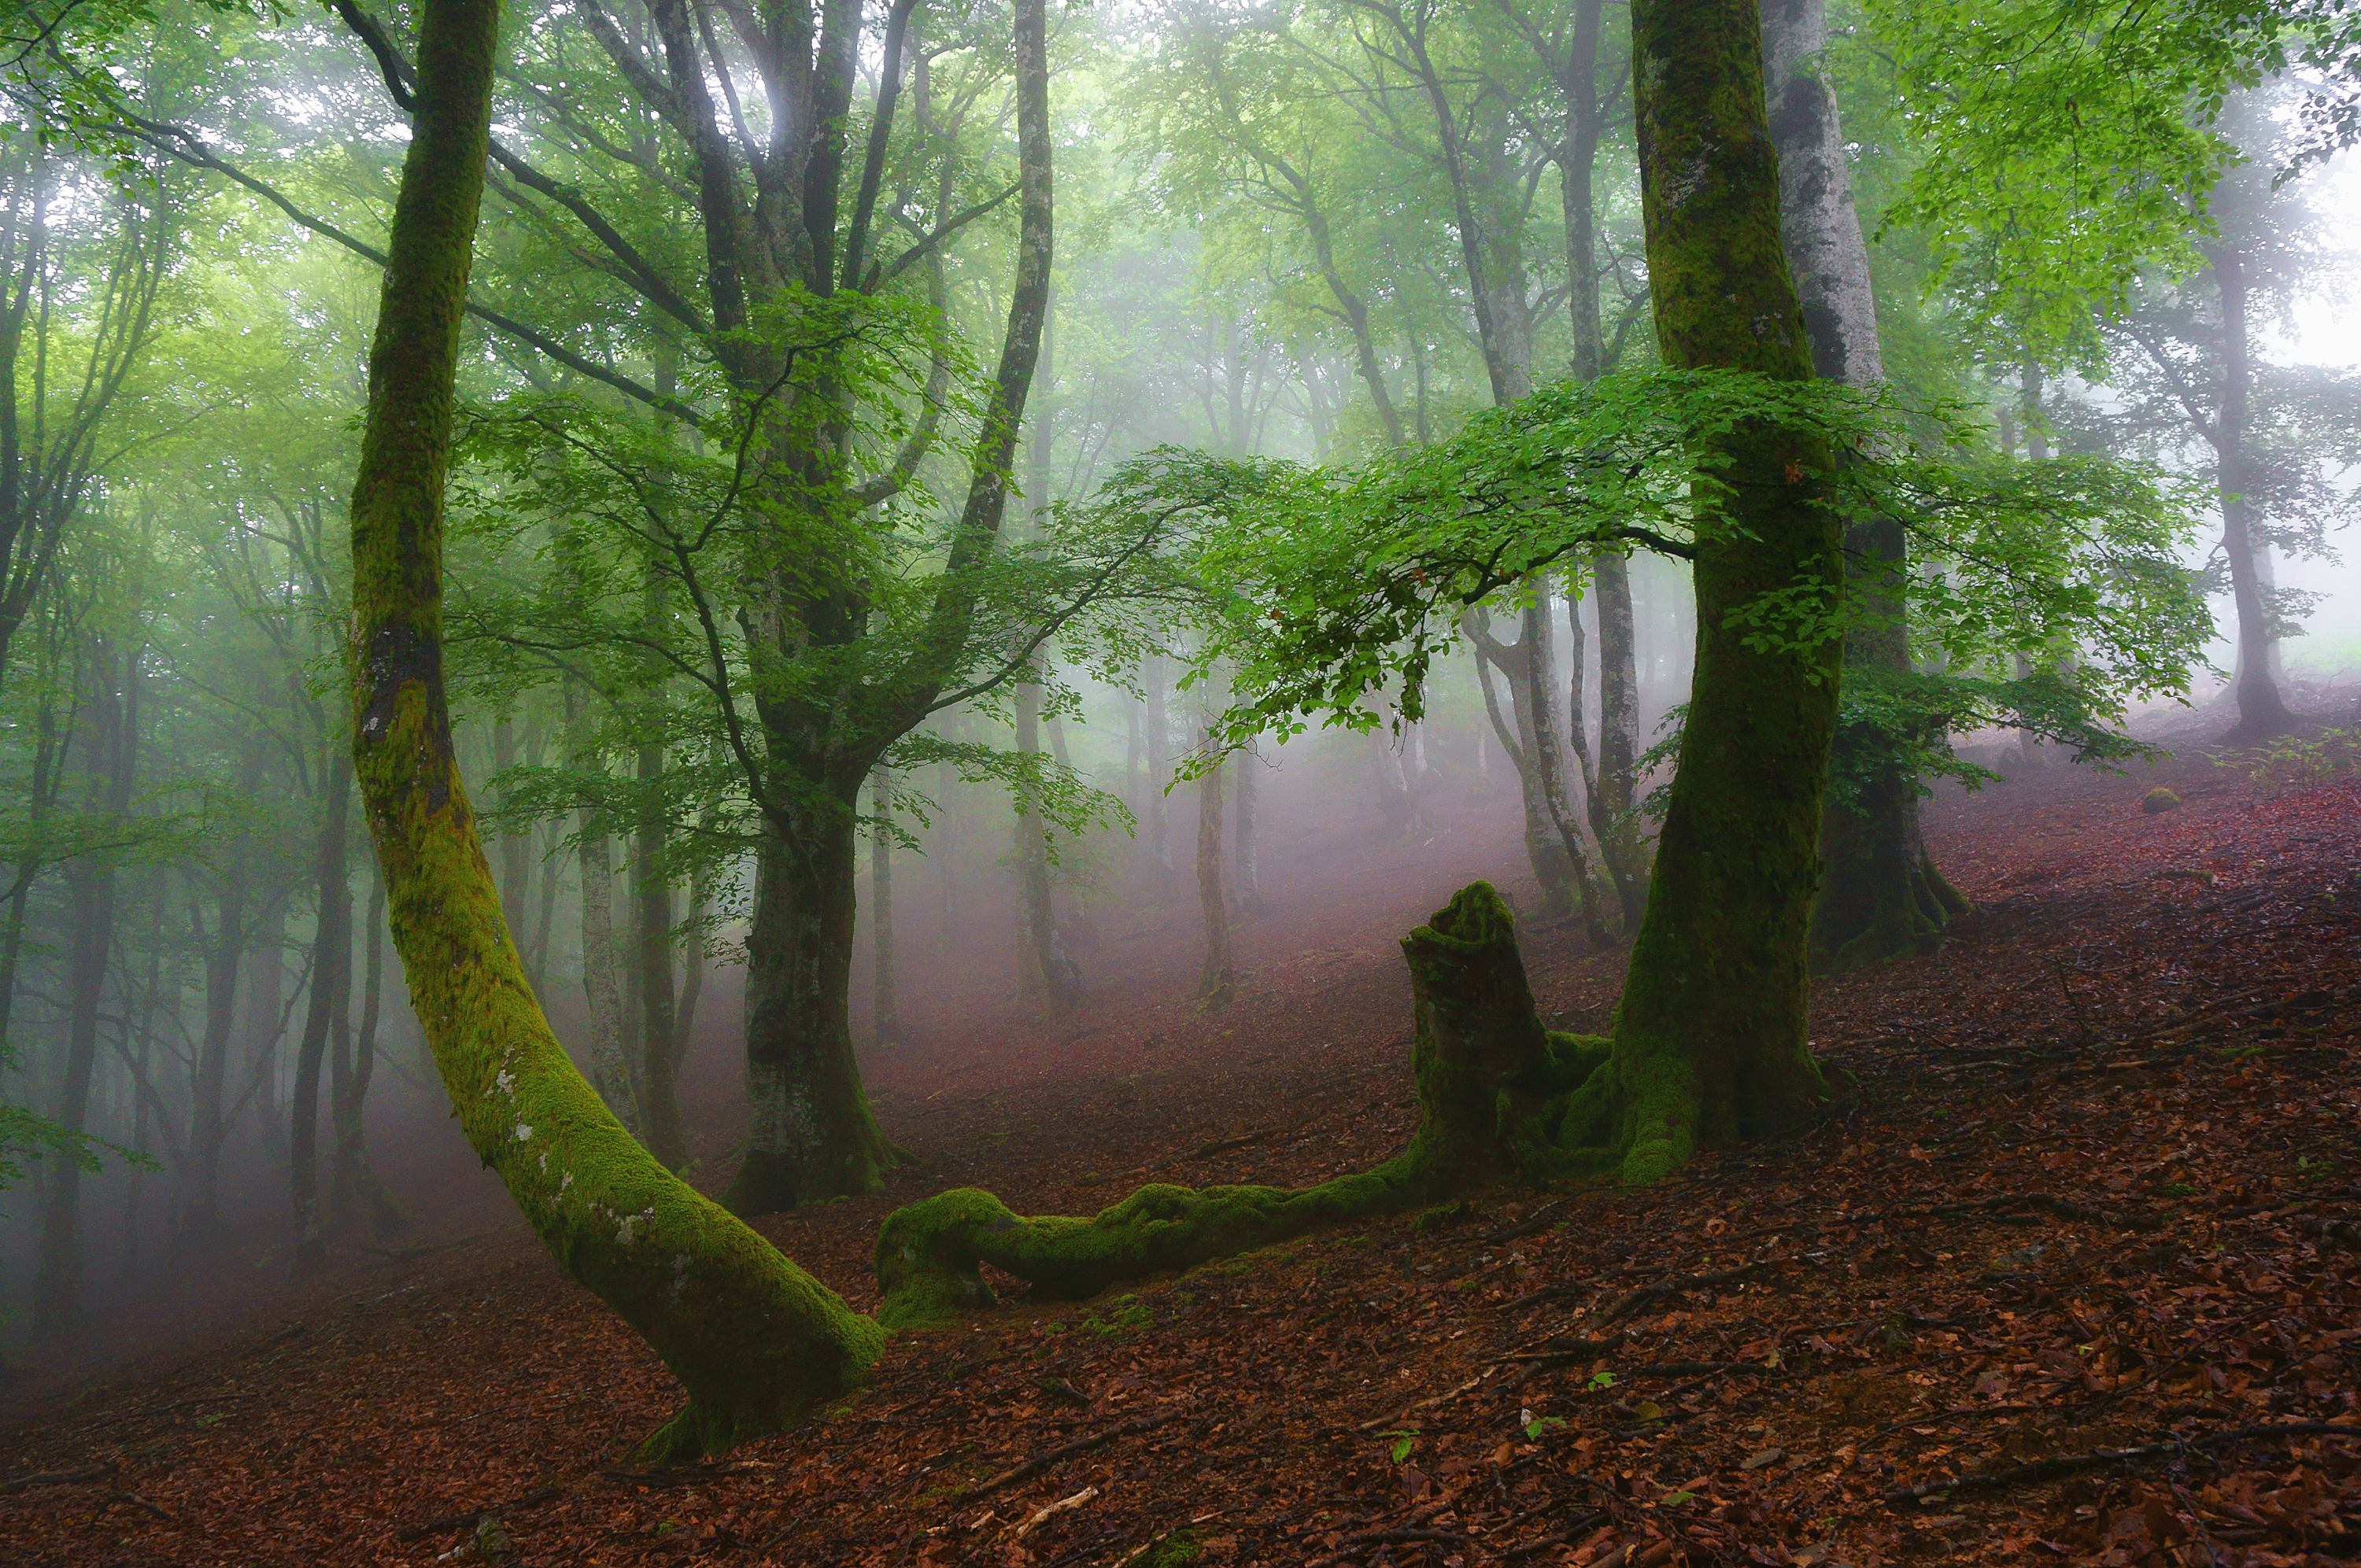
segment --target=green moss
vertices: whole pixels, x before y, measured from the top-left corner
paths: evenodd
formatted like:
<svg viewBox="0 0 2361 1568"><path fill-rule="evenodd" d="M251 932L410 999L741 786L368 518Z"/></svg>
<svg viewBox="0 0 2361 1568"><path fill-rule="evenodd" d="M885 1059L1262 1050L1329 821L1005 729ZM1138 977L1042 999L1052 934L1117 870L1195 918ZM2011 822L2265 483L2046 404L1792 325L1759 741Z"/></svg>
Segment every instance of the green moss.
<svg viewBox="0 0 2361 1568"><path fill-rule="evenodd" d="M1130 1568L1190 1568L1199 1561L1202 1549L1193 1531L1183 1530L1173 1532L1156 1541L1139 1557L1130 1560Z"/></svg>

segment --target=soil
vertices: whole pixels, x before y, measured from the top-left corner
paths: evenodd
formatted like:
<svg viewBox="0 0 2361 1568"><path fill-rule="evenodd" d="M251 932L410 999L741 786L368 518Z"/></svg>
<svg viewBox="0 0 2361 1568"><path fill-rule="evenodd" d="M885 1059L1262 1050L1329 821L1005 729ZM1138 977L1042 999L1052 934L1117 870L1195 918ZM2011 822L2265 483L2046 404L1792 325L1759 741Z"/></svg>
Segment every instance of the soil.
<svg viewBox="0 0 2361 1568"><path fill-rule="evenodd" d="M2348 1563L2361 1548L2361 778L2264 782L2188 753L2120 776L2059 765L1927 808L1933 852L1975 905L1942 954L1819 982L1814 1042L1843 1095L1787 1142L1710 1153L1657 1189L1497 1190L1447 1209L1353 1227L1070 1304L1009 1304L892 1343L864 1390L819 1420L705 1466L649 1474L625 1458L678 1398L664 1369L475 1188L456 1189L401 1256L342 1247L333 1271L238 1314L213 1307L93 1379L92 1349L15 1394L0 1451L0 1537L13 1563ZM760 1223L763 1231L858 1306L873 1304L869 1244L891 1208L946 1185L987 1185L1021 1211L1089 1212L1143 1181L1306 1183L1385 1157L1411 1128L1407 986L1393 940L1476 873L1518 887L1514 829L1499 806L1451 803L1420 842L1377 842L1367 822L1303 820L1264 873L1274 905L1239 933L1240 1000L1208 1015L1188 997L1187 903L1140 898L1107 927L1080 1012L1041 1019L989 979L904 984L908 1043L867 1064L887 1132L926 1158L879 1193ZM1522 933L1535 992L1558 1027L1603 1028L1622 963L1562 926ZM718 1072L694 1102L708 1184L727 1176L728 1095ZM2158 783L2183 804L2143 813Z"/></svg>

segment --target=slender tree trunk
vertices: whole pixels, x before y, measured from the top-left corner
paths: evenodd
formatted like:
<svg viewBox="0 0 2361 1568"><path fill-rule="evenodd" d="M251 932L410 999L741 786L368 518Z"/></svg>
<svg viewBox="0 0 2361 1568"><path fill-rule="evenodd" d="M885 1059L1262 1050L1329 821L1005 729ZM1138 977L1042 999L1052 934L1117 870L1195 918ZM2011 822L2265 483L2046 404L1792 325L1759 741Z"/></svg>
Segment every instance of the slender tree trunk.
<svg viewBox="0 0 2361 1568"><path fill-rule="evenodd" d="M527 884L530 872L530 840L526 835L505 829L499 835L500 883L504 913L518 928L524 928L529 911ZM519 763L519 740L512 718L503 715L494 724L491 737L494 770L502 775Z"/></svg>
<svg viewBox="0 0 2361 1568"><path fill-rule="evenodd" d="M544 992L546 983L548 955L553 933L560 882L558 850L564 819L562 816L548 822L545 831L547 842L545 852L540 857L539 894L525 957L528 975L538 994Z"/></svg>
<svg viewBox="0 0 2361 1568"><path fill-rule="evenodd" d="M1575 866L1567 855L1565 839L1550 817L1546 795L1534 761L1540 750L1533 723L1532 690L1524 653L1491 636L1486 613L1477 609L1462 622L1476 648L1479 684L1488 719L1519 784L1527 858L1542 895L1543 917L1555 921L1569 917L1575 912ZM1510 714L1503 716L1491 675L1497 669L1510 689Z"/></svg>
<svg viewBox="0 0 2361 1568"><path fill-rule="evenodd" d="M1227 762L1217 762L1201 775L1198 784L1197 881L1206 943L1196 995L1208 1010L1227 1005L1235 996L1235 970L1229 922L1223 884L1223 773Z"/></svg>
<svg viewBox="0 0 2361 1568"><path fill-rule="evenodd" d="M2288 730L2295 723L2273 678L2270 661L2273 615L2263 593L2264 578L2257 560L2264 547L2254 536L2255 510L2248 495L2252 482L2246 446L2251 372L2246 258L2237 245L2223 244L2207 247L2219 294L2224 347L2224 390L2214 426L2218 488L2224 517L2223 549L2230 572L2237 639L2236 695L2240 719L2224 740L2234 745L2251 745Z"/></svg>
<svg viewBox="0 0 2361 1568"><path fill-rule="evenodd" d="M883 1047L901 1043L896 985L893 890L892 791L890 774L882 766L872 773L873 808L875 818L871 848L873 959L872 1015L874 1040Z"/></svg>
<svg viewBox="0 0 2361 1568"><path fill-rule="evenodd" d="M1071 962L1063 950L1056 921L1053 892L1049 872L1046 829L1032 790L1020 784L1018 799L1017 857L1021 930L1025 959L1020 970L1020 991L1038 987L1054 1011L1066 1010L1079 999ZM1016 742L1019 758L1036 761L1040 757L1040 686L1024 680L1015 693Z"/></svg>
<svg viewBox="0 0 2361 1568"><path fill-rule="evenodd" d="M641 1129L650 1153L667 1168L678 1169L687 1159L687 1139L678 1099L676 1078L675 983L672 944L673 896L665 863L665 829L662 817L651 812L639 822L633 839L632 893L635 911L637 992L640 1005L636 1080L641 1108ZM663 747L643 743L638 753L639 781L650 796L664 776Z"/></svg>
<svg viewBox="0 0 2361 1568"><path fill-rule="evenodd" d="M318 1199L317 1129L322 1066L335 1015L343 1009L348 982L352 938L346 847L353 777L350 753L339 746L326 771L323 821L314 864L318 911L306 1018L297 1055L290 1141L291 1190L296 1236L295 1260L298 1269L315 1267L324 1260L324 1237Z"/></svg>
<svg viewBox="0 0 2361 1568"><path fill-rule="evenodd" d="M686 1388L689 1405L641 1451L657 1462L725 1450L741 1438L787 1422L858 1382L883 1345L880 1331L642 1152L569 1063L535 1003L505 926L451 745L441 648L442 512L462 313L487 154L498 16L491 0L421 0L417 105L391 226L354 504L354 736L357 772L387 879L391 922L416 1006L465 1135L571 1277L594 1290L644 1336ZM1041 59L1038 1L1032 0L1035 70Z"/></svg>
<svg viewBox="0 0 2361 1568"><path fill-rule="evenodd" d="M334 1088L335 1139L331 1212L337 1224L347 1223L353 1203L366 1205L371 1234L384 1236L406 1227L409 1219L375 1173L368 1154L364 1114L367 1096L373 1080L381 1012L387 894L382 874L373 874L361 941L364 959L362 1005L357 1033L351 1038L351 1069ZM336 1020L340 1037L345 1034L345 1019Z"/></svg>
<svg viewBox="0 0 2361 1568"><path fill-rule="evenodd" d="M675 1078L692 1043L697 1014L708 966L707 922L710 907L709 874L705 859L699 857L691 873L687 938L683 956L683 976L675 1023L674 1053ZM700 815L701 830L708 841L718 828L718 812L709 806Z"/></svg>
<svg viewBox="0 0 2361 1568"><path fill-rule="evenodd" d="M637 1130L638 1112L622 1054L622 1001L619 979L620 957L614 937L612 880L609 842L602 818L587 815L577 842L583 976L589 1035L590 1080L604 1103L631 1129ZM585 769L598 763L590 739L589 696L570 681L566 689L572 765Z"/></svg>
<svg viewBox="0 0 2361 1568"><path fill-rule="evenodd" d="M1561 845L1578 901L1587 938L1594 948L1604 948L1613 940L1605 924L1597 884L1565 790L1565 761L1560 751L1555 719L1556 684L1552 668L1548 591L1537 586L1531 604L1522 610L1520 649L1526 709L1530 721L1532 773L1543 811Z"/></svg>
<svg viewBox="0 0 2361 1568"><path fill-rule="evenodd" d="M1770 126L1779 149L1783 247L1794 276L1817 376L1866 390L1885 379L1868 256L1853 197L1838 105L1822 67L1828 38L1822 0L1768 0L1762 22ZM1821 834L1822 880L1814 909L1812 941L1820 966L1839 969L1937 948L1960 901L1928 859L1920 826L1918 779L1891 759L1903 738L1858 722L1839 728L1835 744L1840 770L1863 780L1853 798L1824 801ZM1850 593L1860 613L1844 646L1845 682L1855 690L1872 691L1907 680L1912 673L1903 581L1908 568L1905 534L1890 518L1851 523L1845 541Z"/></svg>
<svg viewBox="0 0 2361 1568"><path fill-rule="evenodd" d="M1173 872L1167 788L1172 776L1165 678L1165 660L1159 652L1144 658L1141 674L1144 695L1148 785L1143 820L1148 867L1153 892L1159 901L1170 897Z"/></svg>
<svg viewBox="0 0 2361 1568"><path fill-rule="evenodd" d="M71 1131L82 1131L88 1115L99 1033L102 997L113 945L115 897L115 867L104 853L80 855L67 866L66 882L72 927L68 935L67 1001L68 1037L62 1085L54 1121ZM93 639L90 656L92 690L85 703L89 773L88 811L119 817L128 807L136 763L139 674L137 650L117 651L110 641ZM81 1313L82 1259L79 1236L81 1164L61 1158L54 1163L43 1205L42 1226L33 1295L33 1334L47 1338L70 1327Z"/></svg>
<svg viewBox="0 0 2361 1568"><path fill-rule="evenodd" d="M1234 883L1238 907L1249 915L1266 907L1259 887L1257 799L1259 792L1258 777L1263 764L1249 751L1237 758L1234 839Z"/></svg>

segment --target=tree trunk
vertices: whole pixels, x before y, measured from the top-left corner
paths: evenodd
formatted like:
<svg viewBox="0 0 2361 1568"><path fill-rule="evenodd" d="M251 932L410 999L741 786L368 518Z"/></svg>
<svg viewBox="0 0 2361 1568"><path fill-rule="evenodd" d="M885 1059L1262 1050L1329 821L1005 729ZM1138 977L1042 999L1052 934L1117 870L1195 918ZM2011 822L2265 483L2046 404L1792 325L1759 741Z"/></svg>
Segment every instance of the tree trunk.
<svg viewBox="0 0 2361 1568"><path fill-rule="evenodd" d="M1237 758L1234 839L1234 883L1238 909L1251 915L1267 907L1259 888L1258 828L1257 817L1258 778L1264 764L1249 751Z"/></svg>
<svg viewBox="0 0 2361 1568"><path fill-rule="evenodd" d="M1524 687L1524 707L1529 718L1531 773L1544 813L1564 853L1576 894L1587 939L1595 949L1612 944L1600 906L1597 884L1565 790L1565 760L1560 752L1555 717L1556 683L1552 670L1548 590L1536 584L1532 602L1521 611L1519 670ZM1579 706L1574 715L1579 723Z"/></svg>
<svg viewBox="0 0 2361 1568"><path fill-rule="evenodd" d="M248 916L254 841L241 834L230 844L222 870L212 939L205 939L193 905L191 917L203 961L205 980L205 1024L191 1082L190 1130L185 1150L186 1169L178 1190L178 1210L172 1223L174 1251L185 1256L208 1251L220 1241L219 1194L220 1164L229 1131L223 1101L236 1020L240 969L249 943ZM259 786L268 757L260 744L251 743L242 759L236 783L241 798L250 798Z"/></svg>
<svg viewBox="0 0 2361 1568"><path fill-rule="evenodd" d="M1025 945L1020 990L1030 992L1037 988L1055 1012L1070 1008L1080 997L1075 967L1064 952L1056 922L1053 893L1049 878L1045 826L1031 788L1020 784L1018 797L1017 852L1021 934ZM1019 757L1037 762L1040 757L1040 686L1029 681L1020 681L1015 694L1016 741Z"/></svg>
<svg viewBox="0 0 2361 1568"><path fill-rule="evenodd" d="M589 1032L590 1080L605 1104L631 1129L637 1131L638 1109L622 1052L622 1002L619 980L620 958L614 938L612 880L609 843L602 820L587 814L577 844L583 976ZM566 685L567 718L573 766L585 769L598 763L589 740L588 696L571 681Z"/></svg>
<svg viewBox="0 0 2361 1568"><path fill-rule="evenodd" d="M672 943L673 897L665 863L665 829L662 817L651 812L638 824L633 841L632 893L635 909L637 991L640 1005L637 1081L642 1137L651 1154L667 1168L678 1169L687 1159L687 1139L678 1099L676 1078L675 983ZM664 776L663 747L643 743L638 753L638 778L649 799Z"/></svg>
<svg viewBox="0 0 2361 1568"><path fill-rule="evenodd" d="M875 820L871 845L873 959L872 1013L873 1039L881 1047L899 1044L902 1038L898 1019L893 893L892 788L890 773L882 766L872 773L872 796Z"/></svg>
<svg viewBox="0 0 2361 1568"><path fill-rule="evenodd" d="M324 1239L318 1200L317 1124L322 1068L334 1018L344 1007L348 984L352 938L346 847L353 775L350 753L340 747L326 770L323 820L314 862L317 916L306 1017L296 1062L290 1143L290 1177L296 1239L294 1260L298 1270L317 1267L324 1259Z"/></svg>
<svg viewBox="0 0 2361 1568"><path fill-rule="evenodd" d="M1613 1140L1626 1181L1654 1181L1682 1163L1697 1146L1763 1135L1795 1125L1827 1090L1806 1045L1808 917L1839 669L1837 646L1758 648L1732 617L1764 593L1810 584L1836 592L1840 571L1838 532L1812 482L1789 477L1826 466L1827 454L1792 432L1750 425L1716 438L1733 499L1701 536L1695 562L1697 671L1646 907L1617 1019L1613 1062L1595 1081L1614 1104ZM1782 247L1777 159L1764 122L1759 16L1751 0L1634 0L1632 27L1637 120L1652 303L1664 362L1676 368L1730 367L1793 380L1810 377L1809 345Z"/></svg>
<svg viewBox="0 0 2361 1568"><path fill-rule="evenodd" d="M746 1042L750 1133L746 1156L722 1202L741 1216L772 1212L839 1195L871 1191L902 1157L879 1130L862 1089L851 1034L848 1001L855 929L857 845L853 802L847 798L810 811L796 850L767 836L762 847L748 951Z"/></svg>
<svg viewBox="0 0 2361 1568"><path fill-rule="evenodd" d="M1817 376L1866 390L1885 379L1868 256L1853 197L1838 104L1822 70L1827 31L1822 0L1769 0L1762 20L1770 124L1779 152L1783 245L1795 284ZM1918 780L1892 756L1907 740L1858 722L1839 727L1835 744L1838 771L1860 781L1850 800L1833 792L1823 804L1820 885L1813 914L1812 943L1819 968L1839 969L1938 948L1958 898L1930 862L1920 827ZM1906 535L1892 520L1872 519L1850 525L1845 543L1858 618L1844 647L1845 683L1857 690L1873 690L1908 679L1911 666L1903 581L1908 569Z"/></svg>
<svg viewBox="0 0 2361 1568"><path fill-rule="evenodd" d="M1626 932L1637 931L1645 910L1651 849L1638 817L1638 760L1642 752L1634 609L1627 558L1607 553L1593 558L1593 591L1599 652L1600 694L1596 782L1588 796L1587 811L1609 874L1615 886Z"/></svg>
<svg viewBox="0 0 2361 1568"><path fill-rule="evenodd" d="M1535 758L1540 750L1534 728L1530 672L1523 655L1515 646L1501 643L1489 633L1488 614L1479 609L1462 621L1477 651L1478 678L1488 720L1519 783L1528 862L1542 894L1543 916L1555 921L1572 916L1576 907L1574 887L1577 863L1569 859L1564 836L1551 819L1545 790L1536 770ZM1503 717L1490 676L1496 669L1509 686L1511 714Z"/></svg>
<svg viewBox="0 0 2361 1568"><path fill-rule="evenodd" d="M333 1097L336 1142L331 1191L331 1216L339 1226L349 1221L352 1205L359 1202L368 1208L370 1234L380 1237L406 1227L409 1219L375 1173L368 1156L364 1115L367 1094L372 1083L381 1012L385 924L387 898L383 876L373 874L363 934L364 971L362 1006L357 1035L352 1039L351 1068L335 1085ZM336 1020L341 1039L345 1021Z"/></svg>
<svg viewBox="0 0 2361 1568"><path fill-rule="evenodd" d="M856 1384L882 1348L879 1330L641 1150L568 1061L534 1002L506 927L453 752L441 658L442 511L461 322L487 152L498 13L490 0L423 0L419 8L418 101L391 226L354 502L354 736L357 773L387 879L391 923L416 1006L465 1135L571 1277L598 1294L649 1342L687 1390L689 1405L641 1449L644 1458L667 1461L725 1450L742 1437L774 1428Z"/></svg>
<svg viewBox="0 0 2361 1568"><path fill-rule="evenodd" d="M2224 345L2224 391L2214 427L2218 489L2224 516L2223 549L2229 568L2236 622L2238 722L2223 739L2230 745L2255 745L2293 728L2294 720L2273 678L2270 661L2273 624L2257 561L2262 546L2254 537L2254 509L2246 495L2251 483L2246 447L2251 369L2245 257L2236 244L2210 246L2207 252L2219 293Z"/></svg>
<svg viewBox="0 0 2361 1568"><path fill-rule="evenodd" d="M1170 898L1173 871L1167 789L1172 777L1163 655L1153 652L1143 659L1141 675L1144 696L1148 784L1143 818L1148 870L1154 895L1160 901Z"/></svg>
<svg viewBox="0 0 2361 1568"><path fill-rule="evenodd" d="M1208 1010L1226 1006L1235 996L1235 970L1227 908L1223 890L1222 775L1225 762L1216 761L1198 780L1197 882L1206 941L1196 995Z"/></svg>
<svg viewBox="0 0 2361 1568"><path fill-rule="evenodd" d="M65 878L72 926L68 937L67 1007L69 1026L63 1080L54 1121L72 1133L83 1130L89 1109L99 1031L101 1003L113 944L116 870L105 852L81 855L68 864ZM136 764L139 673L137 651L119 653L109 641L93 638L89 651L91 690L85 699L89 781L86 809L93 816L119 817L128 809ZM34 1289L32 1332L37 1339L49 1337L70 1327L81 1314L80 1186L82 1166L75 1159L56 1160L43 1204L42 1225Z"/></svg>

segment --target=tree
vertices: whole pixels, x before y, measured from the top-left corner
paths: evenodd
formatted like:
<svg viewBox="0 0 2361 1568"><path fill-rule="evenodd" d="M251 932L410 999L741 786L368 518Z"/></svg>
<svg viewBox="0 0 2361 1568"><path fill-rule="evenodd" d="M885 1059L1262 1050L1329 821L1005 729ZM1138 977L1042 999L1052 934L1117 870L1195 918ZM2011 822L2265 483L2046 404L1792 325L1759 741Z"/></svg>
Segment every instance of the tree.
<svg viewBox="0 0 2361 1568"><path fill-rule="evenodd" d="M777 1426L855 1382L880 1349L879 1332L752 1233L668 1173L630 1137L566 1058L534 1002L506 927L454 753L442 676L442 517L461 323L488 145L498 16L492 0L425 0L421 11L415 120L387 248L389 260L369 367L369 407L353 497L355 772L385 875L391 927L437 1066L470 1144L508 1186L526 1218L572 1277L598 1294L646 1338L687 1388L689 1405L642 1449L657 1460L725 1449L742 1435ZM1018 46L1033 81L1042 74L1038 9Z"/></svg>

